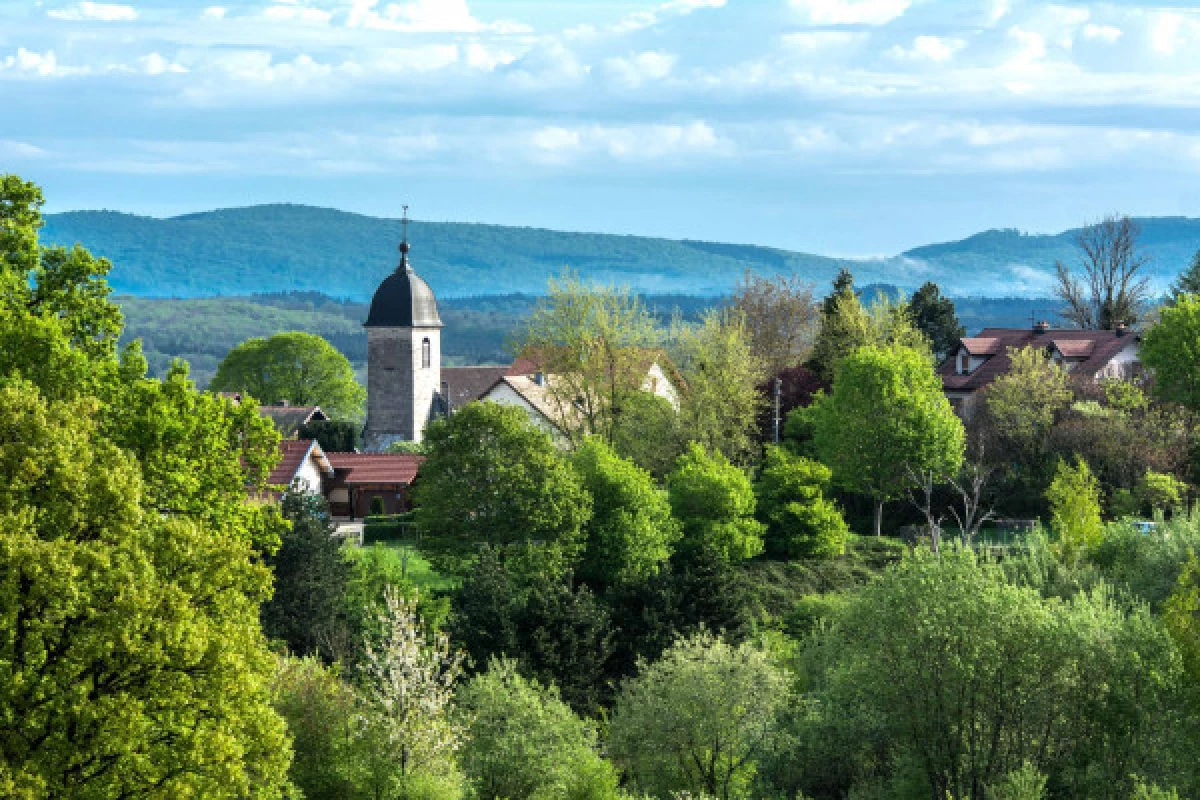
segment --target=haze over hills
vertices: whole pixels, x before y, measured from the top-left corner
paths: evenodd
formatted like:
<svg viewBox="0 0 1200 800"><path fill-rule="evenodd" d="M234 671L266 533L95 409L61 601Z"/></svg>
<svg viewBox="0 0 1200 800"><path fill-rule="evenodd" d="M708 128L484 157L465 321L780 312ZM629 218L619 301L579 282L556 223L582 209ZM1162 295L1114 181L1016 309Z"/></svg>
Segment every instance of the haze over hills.
<svg viewBox="0 0 1200 800"><path fill-rule="evenodd" d="M459 223L414 221L410 226L414 265L439 294L448 297L544 291L547 279L568 267L595 281L628 285L639 292L714 295L726 293L747 269L762 273L793 272L825 285L843 265L852 268L859 283L886 283L910 290L929 278L938 281L947 293L963 296L1034 296L1048 293L1055 261L1075 259L1074 230L1052 235L1031 235L1012 230L990 230L956 242L925 245L890 258L856 260L821 256L760 246ZM115 262L109 279L117 292L148 297L196 297L304 290L357 300L366 300L379 281L395 266L395 248L401 233L399 221L301 205L267 205L199 213L164 219L107 211L81 211L47 215L44 242L69 245L78 242ZM1149 218L1141 220L1145 250L1152 257L1149 273L1157 287L1166 286L1200 248L1200 220L1188 218Z"/></svg>

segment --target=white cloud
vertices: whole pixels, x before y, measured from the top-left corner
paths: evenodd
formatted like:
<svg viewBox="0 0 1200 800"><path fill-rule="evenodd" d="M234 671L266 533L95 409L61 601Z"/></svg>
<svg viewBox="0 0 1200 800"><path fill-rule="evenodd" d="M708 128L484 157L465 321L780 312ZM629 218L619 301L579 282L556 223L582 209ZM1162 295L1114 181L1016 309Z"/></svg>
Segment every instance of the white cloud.
<svg viewBox="0 0 1200 800"><path fill-rule="evenodd" d="M18 49L15 55L10 55L0 62L0 69L11 71L23 76L44 77L86 74L90 70L82 67L65 67L59 64L54 51L50 50L43 53L28 50L22 47Z"/></svg>
<svg viewBox="0 0 1200 800"><path fill-rule="evenodd" d="M9 140L0 140L0 155L9 158L38 158L48 155L47 151L39 147L25 142Z"/></svg>
<svg viewBox="0 0 1200 800"><path fill-rule="evenodd" d="M1009 0L990 0L987 16L988 25L994 25L1008 15L1011 9Z"/></svg>
<svg viewBox="0 0 1200 800"><path fill-rule="evenodd" d="M526 25L504 20L488 23L483 22L473 15L466 0L417 0L390 3L378 10L380 0L352 0L347 24L351 27L414 33L471 33L490 32L504 34L530 33L531 29Z"/></svg>
<svg viewBox="0 0 1200 800"><path fill-rule="evenodd" d="M202 16L209 19L223 19L227 13L227 8L220 6L211 6L204 9Z"/></svg>
<svg viewBox="0 0 1200 800"><path fill-rule="evenodd" d="M91 2L91 0L85 0L74 6L48 11L47 15L56 19L74 21L132 21L137 19L138 15L136 9L128 5Z"/></svg>
<svg viewBox="0 0 1200 800"><path fill-rule="evenodd" d="M296 22L304 24L324 25L330 21L333 16L333 12L318 8L289 3L278 3L263 10L261 14L262 18L272 22Z"/></svg>
<svg viewBox="0 0 1200 800"><path fill-rule="evenodd" d="M1114 26L1090 23L1084 27L1084 38L1091 40L1097 40L1111 44L1117 42L1123 34L1123 30Z"/></svg>
<svg viewBox="0 0 1200 800"><path fill-rule="evenodd" d="M613 79L630 88L635 88L646 82L659 81L668 77L679 58L674 54L656 51L648 51L623 57L607 59L605 63L606 70Z"/></svg>
<svg viewBox="0 0 1200 800"><path fill-rule="evenodd" d="M617 126L595 125L574 127L548 126L533 132L529 138L534 160L554 164L567 163L577 156L603 154L615 160L636 162L680 158L698 155L730 155L735 149L732 142L718 135L709 122L695 121L687 124L662 124Z"/></svg>
<svg viewBox="0 0 1200 800"><path fill-rule="evenodd" d="M902 16L912 4L912 0L790 0L790 5L805 14L810 23L820 25L884 25Z"/></svg>
<svg viewBox="0 0 1200 800"><path fill-rule="evenodd" d="M1162 55L1170 56L1190 44L1194 46L1200 35L1200 25L1193 19L1179 12L1163 11L1152 15L1153 22L1150 31L1151 46L1154 51Z"/></svg>
<svg viewBox="0 0 1200 800"><path fill-rule="evenodd" d="M966 41L958 38L922 35L916 37L910 47L906 48L899 45L894 46L888 53L893 57L903 60L926 61L941 63L949 61L960 51L966 47Z"/></svg>
<svg viewBox="0 0 1200 800"><path fill-rule="evenodd" d="M564 36L569 39L592 38L603 33L626 34L650 28L669 18L689 15L697 11L707 9L717 9L725 7L727 0L669 0L649 9L636 11L626 15L613 25L603 28L590 24L585 24L573 27L564 32Z"/></svg>
<svg viewBox="0 0 1200 800"><path fill-rule="evenodd" d="M187 69L180 64L174 63L165 58L157 52L153 52L138 59L138 63L142 70L145 74L155 76L170 73L179 74L186 73Z"/></svg>

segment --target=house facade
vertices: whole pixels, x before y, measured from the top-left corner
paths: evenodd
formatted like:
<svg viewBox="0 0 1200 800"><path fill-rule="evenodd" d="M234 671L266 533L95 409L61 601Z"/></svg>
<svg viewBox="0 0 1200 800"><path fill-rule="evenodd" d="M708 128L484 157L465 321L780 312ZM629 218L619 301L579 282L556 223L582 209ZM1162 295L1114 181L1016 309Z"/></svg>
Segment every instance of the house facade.
<svg viewBox="0 0 1200 800"><path fill-rule="evenodd" d="M962 337L958 348L940 365L939 372L945 394L960 416L969 416L977 406L982 391L1011 367L1009 351L1032 347L1043 348L1047 356L1073 375L1095 380L1130 377L1140 369L1138 354L1139 336L1130 329L1104 330L1055 329L1042 321L1026 329L987 328L974 337Z"/></svg>

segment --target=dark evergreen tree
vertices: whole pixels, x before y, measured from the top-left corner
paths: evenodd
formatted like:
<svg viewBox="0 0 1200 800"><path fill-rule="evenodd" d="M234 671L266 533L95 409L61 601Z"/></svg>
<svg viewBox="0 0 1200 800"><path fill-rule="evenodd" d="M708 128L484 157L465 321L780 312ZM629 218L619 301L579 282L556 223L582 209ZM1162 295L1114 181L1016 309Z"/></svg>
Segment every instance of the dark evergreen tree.
<svg viewBox="0 0 1200 800"><path fill-rule="evenodd" d="M940 360L945 358L957 348L959 340L965 335L965 330L957 317L954 304L951 299L942 295L936 283L927 282L918 289L909 302L909 312L913 323L928 338L935 356Z"/></svg>
<svg viewBox="0 0 1200 800"><path fill-rule="evenodd" d="M301 439L315 439L325 452L353 452L360 446L362 425L356 422L343 420L315 420L300 427L298 434Z"/></svg>
<svg viewBox="0 0 1200 800"><path fill-rule="evenodd" d="M1187 294L1200 294L1200 250L1194 256L1188 269L1179 275L1171 287L1171 301L1177 300L1180 295Z"/></svg>
<svg viewBox="0 0 1200 800"><path fill-rule="evenodd" d="M315 654L330 662L347 657L355 639L344 602L351 575L351 567L341 553L341 540L333 536L334 528L326 502L320 495L292 488L283 498L283 514L291 523L291 530L283 535L280 549L266 561L274 569L275 587L271 600L263 604L261 612L263 628L268 637L283 641L291 652L300 655Z"/></svg>
<svg viewBox="0 0 1200 800"><path fill-rule="evenodd" d="M843 297L858 296L854 288L854 280L853 275L848 268L842 268L833 282L833 292L823 300L821 309L823 317L827 318L834 314L838 298Z"/></svg>

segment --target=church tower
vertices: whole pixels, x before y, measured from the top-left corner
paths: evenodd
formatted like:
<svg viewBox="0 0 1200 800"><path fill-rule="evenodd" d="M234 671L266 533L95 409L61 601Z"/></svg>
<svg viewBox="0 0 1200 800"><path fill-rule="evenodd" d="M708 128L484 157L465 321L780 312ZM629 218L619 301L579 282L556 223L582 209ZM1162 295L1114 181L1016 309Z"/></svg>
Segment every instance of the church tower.
<svg viewBox="0 0 1200 800"><path fill-rule="evenodd" d="M400 259L397 269L381 283L373 297L365 326L368 337L368 406L364 448L369 451L382 451L395 441L420 441L426 424L440 409L441 358L440 339L442 325L434 295L428 284L413 271L408 259L410 248L407 237L408 217L405 205L403 240L399 247Z"/></svg>

